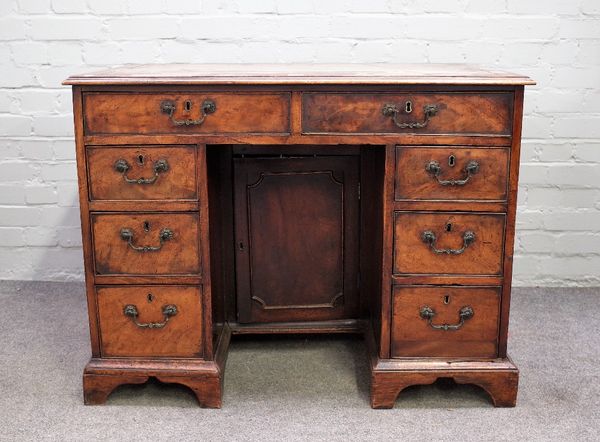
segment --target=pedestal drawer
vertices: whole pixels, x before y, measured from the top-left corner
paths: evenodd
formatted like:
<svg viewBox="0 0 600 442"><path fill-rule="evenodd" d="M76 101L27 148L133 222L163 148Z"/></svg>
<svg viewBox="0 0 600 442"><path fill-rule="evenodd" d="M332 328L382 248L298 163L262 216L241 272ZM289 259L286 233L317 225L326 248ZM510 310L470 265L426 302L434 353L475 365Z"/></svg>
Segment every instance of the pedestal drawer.
<svg viewBox="0 0 600 442"><path fill-rule="evenodd" d="M201 291L199 287L174 286L135 286L117 287L100 287L96 289L102 354L105 357L202 357L202 306Z"/></svg>
<svg viewBox="0 0 600 442"><path fill-rule="evenodd" d="M438 212L394 212L394 243L393 274L439 274L500 275L502 272L505 214Z"/></svg>
<svg viewBox="0 0 600 442"><path fill-rule="evenodd" d="M122 275L187 275L200 273L198 213L133 213L131 214L92 214L92 225L95 265L96 274L107 275L115 274Z"/></svg>
<svg viewBox="0 0 600 442"><path fill-rule="evenodd" d="M184 93L86 93L83 100L85 129L86 134L198 134L255 133L289 133L289 93L258 94L254 93L235 93L191 92Z"/></svg>
<svg viewBox="0 0 600 442"><path fill-rule="evenodd" d="M302 127L304 133L397 133L487 135L510 135L512 127L512 94L508 93L404 93L400 94L384 93L304 93L302 99Z"/></svg>
<svg viewBox="0 0 600 442"><path fill-rule="evenodd" d="M393 357L496 357L500 299L500 287L405 287L395 286L393 290L392 335L391 351Z"/></svg>
<svg viewBox="0 0 600 442"><path fill-rule="evenodd" d="M193 200L197 198L196 166L196 146L138 146L136 147L88 147L87 154L90 195L90 200Z"/></svg>
<svg viewBox="0 0 600 442"><path fill-rule="evenodd" d="M469 148L460 146L439 148L433 147L403 147L396 147L395 196L396 201L407 200L488 200L505 201L507 196L508 161L509 153L507 149L501 148Z"/></svg>

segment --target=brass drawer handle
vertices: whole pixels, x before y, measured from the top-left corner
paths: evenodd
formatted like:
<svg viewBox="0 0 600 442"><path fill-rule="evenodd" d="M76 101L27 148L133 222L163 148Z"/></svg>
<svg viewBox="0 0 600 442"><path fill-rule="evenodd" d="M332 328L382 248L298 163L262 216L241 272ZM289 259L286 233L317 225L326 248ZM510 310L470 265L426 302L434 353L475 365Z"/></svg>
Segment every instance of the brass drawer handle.
<svg viewBox="0 0 600 442"><path fill-rule="evenodd" d="M128 246L134 250L140 252L150 252L159 251L162 247L165 242L173 238L174 234L169 228L164 228L160 231L159 236L159 242L160 242L158 246L138 246L133 244L134 236L133 231L128 228L121 228L120 233L121 239L127 242Z"/></svg>
<svg viewBox="0 0 600 442"><path fill-rule="evenodd" d="M474 310L469 306L462 307L459 313L459 322L456 324L433 324L432 320L436 313L432 308L428 306L423 306L420 311L420 317L428 322L429 326L434 329L439 330L458 330L464 325L465 321L473 317L474 315Z"/></svg>
<svg viewBox="0 0 600 442"><path fill-rule="evenodd" d="M476 237L474 232L470 231L465 231L463 234L463 246L459 249L438 249L435 245L437 238L433 231L422 231L421 238L424 243L428 244L430 248L434 253L439 254L458 255L463 253L469 246L475 242Z"/></svg>
<svg viewBox="0 0 600 442"><path fill-rule="evenodd" d="M434 104L429 104L425 105L423 109L424 113L424 118L422 122L402 122L398 121L398 116L401 112L396 105L392 104L385 104L382 109L382 114L387 117L391 117L396 126L402 129L406 129L423 128L427 126L429 122L431 117L435 116L439 110L439 106ZM408 110L404 112L408 112Z"/></svg>
<svg viewBox="0 0 600 442"><path fill-rule="evenodd" d="M440 185L447 186L462 186L466 184L472 176L478 172L480 167L478 162L473 160L469 161L464 170L466 175L464 178L460 179L443 180L439 177L442 171L439 161L431 160L425 167L426 172L432 175L437 180Z"/></svg>
<svg viewBox="0 0 600 442"><path fill-rule="evenodd" d="M127 177L127 173L130 168L129 164L125 159L120 159L115 162L114 167L115 171L121 173L125 182L132 184L153 184L158 178L160 174L168 171L169 167L168 163L166 159L162 159L155 161L154 166L153 164L154 176L151 178L143 178L143 177L135 179Z"/></svg>
<svg viewBox="0 0 600 442"><path fill-rule="evenodd" d="M216 104L213 100L207 99L203 101L201 108L201 116L197 119L187 119L179 120L174 117L176 106L174 101L168 100L161 102L160 107L161 112L168 115L174 125L179 126L201 125L205 120L206 116L215 112L216 110ZM192 106L191 101L187 100L184 106L187 112L190 110Z"/></svg>
<svg viewBox="0 0 600 442"><path fill-rule="evenodd" d="M171 317L176 315L178 311L176 305L169 304L163 307L162 312L164 319L162 322L158 322L140 323L138 320L138 315L139 315L137 307L134 305L130 304L125 306L123 312L125 316L130 317L133 323L137 326L141 328L158 329L165 327Z"/></svg>

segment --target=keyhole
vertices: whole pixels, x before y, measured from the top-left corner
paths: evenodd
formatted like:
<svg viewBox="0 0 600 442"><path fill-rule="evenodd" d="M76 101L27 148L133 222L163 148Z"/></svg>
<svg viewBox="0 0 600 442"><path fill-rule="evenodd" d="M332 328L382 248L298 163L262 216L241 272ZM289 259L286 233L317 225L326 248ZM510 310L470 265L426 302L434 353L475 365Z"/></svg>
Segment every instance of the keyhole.
<svg viewBox="0 0 600 442"><path fill-rule="evenodd" d="M240 251L243 251L244 249L244 245L241 241L238 245Z"/></svg>
<svg viewBox="0 0 600 442"><path fill-rule="evenodd" d="M411 113L412 111L412 103L411 101L407 101L405 104L405 112L407 113Z"/></svg>
<svg viewBox="0 0 600 442"><path fill-rule="evenodd" d="M144 164L144 160L145 160L144 156L140 154L141 155L138 155L137 159L139 164L142 165Z"/></svg>
<svg viewBox="0 0 600 442"><path fill-rule="evenodd" d="M443 302L445 305L449 304L450 300L450 299L449 295L445 295L443 298Z"/></svg>
<svg viewBox="0 0 600 442"><path fill-rule="evenodd" d="M148 232L150 229L150 225L148 221L144 221L143 224L143 228L145 232Z"/></svg>
<svg viewBox="0 0 600 442"><path fill-rule="evenodd" d="M450 155L448 158L448 164L450 167L454 167L456 163L456 160L454 155Z"/></svg>
<svg viewBox="0 0 600 442"><path fill-rule="evenodd" d="M445 231L447 232L451 232L452 230L452 223L448 222L445 227Z"/></svg>
<svg viewBox="0 0 600 442"><path fill-rule="evenodd" d="M153 302L154 298L154 295L152 293L148 293L147 298L147 299L149 303Z"/></svg>
<svg viewBox="0 0 600 442"><path fill-rule="evenodd" d="M188 112L190 111L192 106L192 102L190 100L186 100L184 103L184 109L187 113Z"/></svg>

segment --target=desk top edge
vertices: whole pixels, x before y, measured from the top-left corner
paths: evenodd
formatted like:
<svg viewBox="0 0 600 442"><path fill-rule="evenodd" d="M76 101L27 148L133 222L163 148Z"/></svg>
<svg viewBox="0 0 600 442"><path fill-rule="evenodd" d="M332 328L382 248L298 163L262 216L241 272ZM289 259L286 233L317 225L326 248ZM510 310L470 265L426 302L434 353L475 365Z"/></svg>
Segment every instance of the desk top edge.
<svg viewBox="0 0 600 442"><path fill-rule="evenodd" d="M169 84L188 85L257 85L266 84L270 85L353 84L396 85L421 84L506 85L532 85L536 83L526 76L495 69L485 68L477 65L461 64L146 64L144 65L126 65L83 74L73 75L63 82L64 85L165 85Z"/></svg>

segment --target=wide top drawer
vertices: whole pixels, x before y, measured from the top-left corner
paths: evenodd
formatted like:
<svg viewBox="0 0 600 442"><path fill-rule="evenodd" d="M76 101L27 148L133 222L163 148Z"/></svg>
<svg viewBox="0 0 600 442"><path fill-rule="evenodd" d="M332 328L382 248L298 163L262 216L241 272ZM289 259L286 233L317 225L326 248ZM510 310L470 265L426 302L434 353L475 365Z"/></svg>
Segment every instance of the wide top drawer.
<svg viewBox="0 0 600 442"><path fill-rule="evenodd" d="M510 135L512 131L512 94L483 92L477 93L445 93L304 93L302 100L302 128L304 133L395 133L485 135Z"/></svg>
<svg viewBox="0 0 600 442"><path fill-rule="evenodd" d="M107 93L86 93L83 97L83 104L85 131L87 135L102 134L140 134L145 135L168 134L199 134L264 133L289 133L290 108L290 93L216 93L210 92L176 93L125 93L109 92Z"/></svg>

